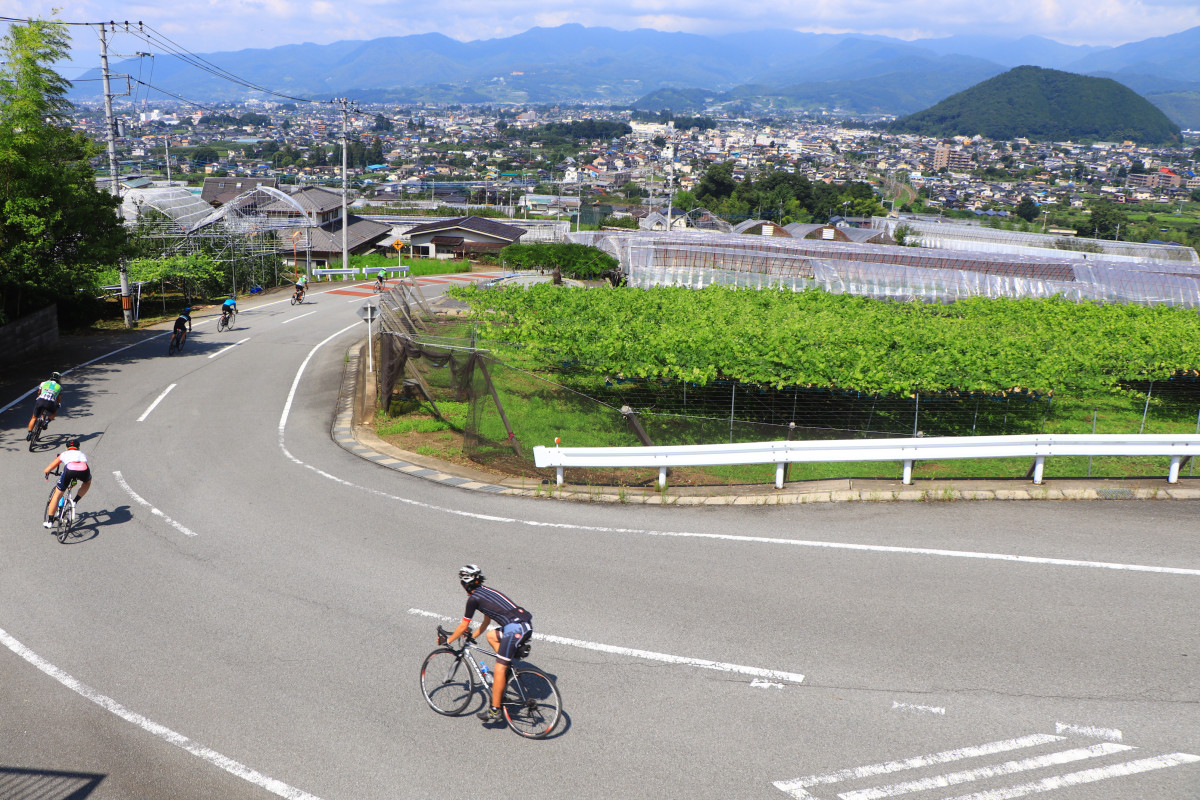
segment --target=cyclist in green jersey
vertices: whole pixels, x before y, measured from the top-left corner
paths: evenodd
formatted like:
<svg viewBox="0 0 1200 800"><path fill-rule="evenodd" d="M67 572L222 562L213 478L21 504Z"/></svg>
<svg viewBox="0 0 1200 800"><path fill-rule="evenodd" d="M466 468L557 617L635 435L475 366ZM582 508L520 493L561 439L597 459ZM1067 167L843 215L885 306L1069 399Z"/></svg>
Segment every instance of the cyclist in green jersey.
<svg viewBox="0 0 1200 800"><path fill-rule="evenodd" d="M32 438L32 433L39 411L43 409L49 410L49 420L54 420L61 405L60 399L62 390L60 373L54 372L48 380L41 383L37 389L37 398L34 409L28 424L26 441Z"/></svg>

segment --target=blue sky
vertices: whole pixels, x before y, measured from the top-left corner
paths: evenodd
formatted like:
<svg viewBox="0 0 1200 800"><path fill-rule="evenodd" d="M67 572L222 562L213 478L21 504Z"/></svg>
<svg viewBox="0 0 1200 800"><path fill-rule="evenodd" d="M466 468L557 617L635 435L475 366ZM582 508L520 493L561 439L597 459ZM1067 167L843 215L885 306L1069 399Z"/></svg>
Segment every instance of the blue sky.
<svg viewBox="0 0 1200 800"><path fill-rule="evenodd" d="M1200 0L1003 0L983 3L969 0L759 0L755 3L731 3L726 0L609 0L578 3L567 0L438 0L426 4L385 0L177 0L171 3L124 3L99 0L0 0L0 17L48 16L57 7L62 22L142 21L161 36L196 54L310 42L321 44L436 31L462 41L510 36L533 27L576 23L620 29L648 28L706 34L743 30L790 29L809 32L878 34L910 39L965 34L1011 36L1038 35L1068 44L1116 45L1174 33L1200 25ZM99 64L99 41L95 28L73 27L75 46L71 64L59 66L66 78ZM151 49L144 41L119 34L110 46L122 55Z"/></svg>

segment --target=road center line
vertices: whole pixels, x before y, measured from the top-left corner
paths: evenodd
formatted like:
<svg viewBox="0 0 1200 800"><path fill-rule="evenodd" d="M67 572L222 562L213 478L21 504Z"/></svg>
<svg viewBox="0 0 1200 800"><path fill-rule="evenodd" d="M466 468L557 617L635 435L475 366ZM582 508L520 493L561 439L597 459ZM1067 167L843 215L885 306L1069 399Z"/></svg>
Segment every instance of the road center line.
<svg viewBox="0 0 1200 800"><path fill-rule="evenodd" d="M150 405L140 417L136 421L140 422L145 420L149 415L159 404L166 396L167 394L175 388L177 384L170 384Z"/></svg>
<svg viewBox="0 0 1200 800"><path fill-rule="evenodd" d="M321 800L315 796L270 777L198 743L181 734L129 709L120 703L82 682L39 656L0 628L0 642L12 652L64 686L115 715L235 776L288 800Z"/></svg>
<svg viewBox="0 0 1200 800"><path fill-rule="evenodd" d="M585 641L535 632L532 637L536 640L607 653L684 666L689 666L762 678L789 681L795 683L802 683L805 677L801 674L674 655ZM460 619L412 608L407 613L455 623Z"/></svg>
<svg viewBox="0 0 1200 800"><path fill-rule="evenodd" d="M246 337L210 355L207 357L210 359L217 357L250 339L252 337Z"/></svg>
<svg viewBox="0 0 1200 800"><path fill-rule="evenodd" d="M126 493L139 504L147 508L156 516L162 517L166 522L187 536L196 536L196 533L177 522L166 515L135 492L132 489L124 479L120 471L113 471L117 482Z"/></svg>
<svg viewBox="0 0 1200 800"><path fill-rule="evenodd" d="M836 550L1008 562L1032 565L1111 570L1200 577L1200 569L1120 563L931 548L908 547L790 539L771 537L611 527L539 521L478 513L426 503L357 484L327 472L294 456L286 447L285 430L292 403L305 369L319 349L341 334L355 327L357 323L340 330L314 346L298 369L283 409L278 428L278 439L281 450L289 460L329 480L370 494L414 507L479 521L591 533L622 534L700 539L748 544L753 543Z"/></svg>

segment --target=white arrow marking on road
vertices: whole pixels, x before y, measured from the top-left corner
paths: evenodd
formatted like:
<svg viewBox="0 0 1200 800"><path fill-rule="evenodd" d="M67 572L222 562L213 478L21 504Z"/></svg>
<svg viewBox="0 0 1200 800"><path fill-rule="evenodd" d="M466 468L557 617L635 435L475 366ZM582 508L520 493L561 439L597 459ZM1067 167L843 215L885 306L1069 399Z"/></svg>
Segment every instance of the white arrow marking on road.
<svg viewBox="0 0 1200 800"><path fill-rule="evenodd" d="M608 653L685 666L691 666L714 670L799 683L803 682L804 676L800 674L673 655L578 640L535 632L532 637L537 640ZM457 621L454 618L414 608L409 610L410 614L428 617L445 621Z"/></svg>
<svg viewBox="0 0 1200 800"><path fill-rule="evenodd" d="M195 536L195 533L166 515L135 492L132 489L124 479L120 471L114 471L114 475L118 483L126 492L133 499L141 505L147 508L156 516L162 517L167 523L181 532L188 536Z"/></svg>
<svg viewBox="0 0 1200 800"><path fill-rule="evenodd" d="M1016 761L1010 761L997 765L992 765L911 781L838 794L840 800L879 800L904 794L938 788L942 788L992 777L1001 776L1103 756L1132 749L1128 746L1112 743L1105 743L1087 747L1051 753Z"/></svg>
<svg viewBox="0 0 1200 800"><path fill-rule="evenodd" d="M219 351L208 356L209 360L210 359L217 357L250 339L252 337L247 337L226 347Z"/></svg>
<svg viewBox="0 0 1200 800"><path fill-rule="evenodd" d="M171 384L159 395L136 421L140 422L145 420L149 415L166 396L178 384Z"/></svg>
<svg viewBox="0 0 1200 800"><path fill-rule="evenodd" d="M811 797L805 790L809 787L829 784L920 768L970 758L984 756L1061 741L1064 737L1046 734L1032 734L1026 736L919 756L897 761L887 762L847 769L823 775L814 775L792 780L774 782L775 786L798 800Z"/></svg>
<svg viewBox="0 0 1200 800"><path fill-rule="evenodd" d="M1064 775L1048 777L1039 781L951 798L946 800L1012 800L1029 795L1097 782L1101 780L1131 775L1176 766L1200 762L1200 756L1186 753L1175 753L1142 759L1104 767L1100 767Z"/></svg>
<svg viewBox="0 0 1200 800"><path fill-rule="evenodd" d="M219 768L287 800L321 800L315 796L259 772L197 742L128 708L84 683L42 658L0 628L0 640L9 650L74 692L144 730L210 763Z"/></svg>

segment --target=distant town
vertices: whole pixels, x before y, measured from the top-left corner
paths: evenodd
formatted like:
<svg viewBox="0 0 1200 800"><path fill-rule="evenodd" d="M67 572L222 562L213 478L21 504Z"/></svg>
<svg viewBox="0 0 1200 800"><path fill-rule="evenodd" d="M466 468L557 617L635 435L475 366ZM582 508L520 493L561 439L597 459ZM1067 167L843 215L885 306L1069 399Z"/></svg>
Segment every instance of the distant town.
<svg viewBox="0 0 1200 800"><path fill-rule="evenodd" d="M342 179L341 131L347 129L347 179L357 206L396 203L496 208L509 217L569 216L590 204L602 204L610 221L635 221L653 212L697 203L694 190L710 165L729 163L734 181L779 170L829 184L870 183L886 211L1009 219L1029 199L1037 205L1036 218L1024 213L1024 224L1049 233L1065 222L1067 213L1097 198L1128 206L1200 202L1200 177L1194 169L1200 154L1200 133L1185 130L1182 148L1150 148L1129 141L1044 143L973 138L936 139L886 133L878 123L820 114L752 119L714 116L683 117L592 107L443 106L439 107L321 106L254 101L204 110L149 103L119 107L115 145L122 180L199 186L205 177L273 178L279 186L317 184L340 188ZM75 126L103 145L106 135L103 110L98 106L78 106ZM840 209L806 209L808 219L786 219L784 208L742 208L739 216L780 221L825 221ZM1196 247L1196 229L1162 229L1163 237ZM97 176L107 175L107 160L96 159Z"/></svg>

